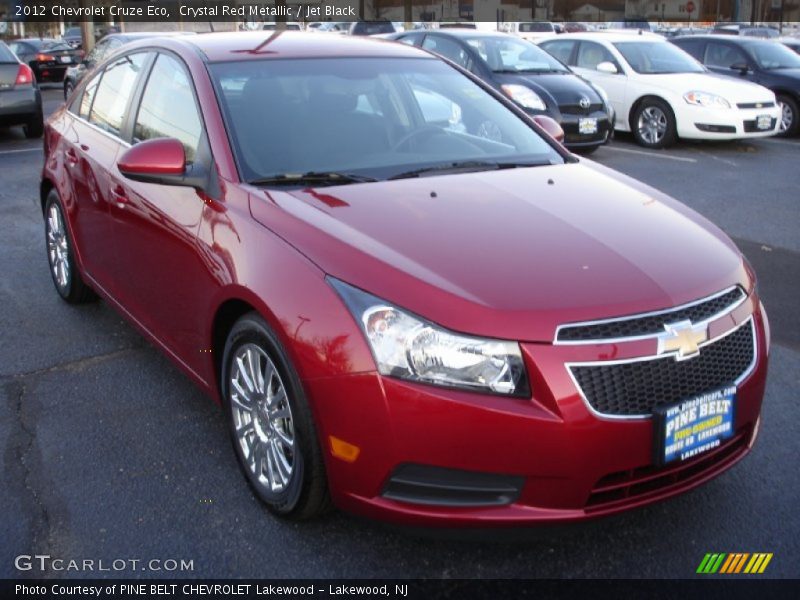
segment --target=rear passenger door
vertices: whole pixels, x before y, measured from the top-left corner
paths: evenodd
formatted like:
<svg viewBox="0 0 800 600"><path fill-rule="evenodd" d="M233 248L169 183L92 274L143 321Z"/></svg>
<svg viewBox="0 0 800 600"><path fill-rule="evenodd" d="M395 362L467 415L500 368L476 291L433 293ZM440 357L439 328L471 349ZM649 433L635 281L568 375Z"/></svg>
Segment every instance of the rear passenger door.
<svg viewBox="0 0 800 600"><path fill-rule="evenodd" d="M203 284L207 285L203 256L198 249L196 236L205 206L205 197L195 189L139 182L125 178L114 164L111 184L117 199L110 208L115 227L114 234L117 247L114 274L122 287L121 300L127 310L185 363L194 362L201 348L204 325L200 323L201 307L208 303L202 292ZM188 165L202 152L209 153L200 110L189 71L178 57L166 51L158 54L130 112L130 137L132 145L156 138L176 138L183 144Z"/></svg>
<svg viewBox="0 0 800 600"><path fill-rule="evenodd" d="M149 55L143 51L117 60L95 75L88 83L83 92L70 108L72 125L64 134L64 166L69 175L72 196L63 199L69 212L76 244L86 273L109 294L116 296L118 291L115 279L115 242L109 207L117 202L109 175L121 150L127 149L128 145L122 138L122 132L131 96Z"/></svg>

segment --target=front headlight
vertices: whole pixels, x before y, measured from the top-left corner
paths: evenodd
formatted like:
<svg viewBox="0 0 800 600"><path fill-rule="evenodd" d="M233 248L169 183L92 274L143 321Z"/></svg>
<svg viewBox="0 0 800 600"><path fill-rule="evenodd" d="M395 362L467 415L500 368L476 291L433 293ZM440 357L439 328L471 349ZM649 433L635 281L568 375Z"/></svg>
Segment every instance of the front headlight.
<svg viewBox="0 0 800 600"><path fill-rule="evenodd" d="M683 95L684 100L689 104L702 107L721 108L730 108L731 106L729 102L720 96L706 92L696 91L690 91Z"/></svg>
<svg viewBox="0 0 800 600"><path fill-rule="evenodd" d="M528 87L521 85L513 84L501 85L502 91L515 102L526 108L537 110L546 110L546 106L541 97Z"/></svg>
<svg viewBox="0 0 800 600"><path fill-rule="evenodd" d="M379 370L381 374L429 384L461 388L509 396L529 396L530 390L519 345L515 342L479 338L450 332L341 281L329 277L328 280L344 301L365 334Z"/></svg>

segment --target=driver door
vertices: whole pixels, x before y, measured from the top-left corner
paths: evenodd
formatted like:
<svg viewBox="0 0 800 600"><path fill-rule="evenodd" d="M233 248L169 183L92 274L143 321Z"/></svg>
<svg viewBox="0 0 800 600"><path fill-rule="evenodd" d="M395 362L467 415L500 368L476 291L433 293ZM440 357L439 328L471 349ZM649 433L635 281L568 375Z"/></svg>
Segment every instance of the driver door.
<svg viewBox="0 0 800 600"><path fill-rule="evenodd" d="M626 99L628 79L620 64L614 57L609 50L600 43L582 40L579 44L577 51L574 55L574 65L571 65L574 71L600 87L607 93L610 102L617 115L627 115L627 109ZM597 66L602 63L612 63L616 68L618 73L608 73L597 70Z"/></svg>

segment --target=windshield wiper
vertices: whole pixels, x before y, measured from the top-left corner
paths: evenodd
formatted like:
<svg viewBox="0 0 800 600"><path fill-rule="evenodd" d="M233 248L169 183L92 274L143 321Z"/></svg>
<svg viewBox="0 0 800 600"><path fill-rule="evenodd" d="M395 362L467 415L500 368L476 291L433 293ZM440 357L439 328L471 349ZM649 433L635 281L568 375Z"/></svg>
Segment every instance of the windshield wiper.
<svg viewBox="0 0 800 600"><path fill-rule="evenodd" d="M322 172L311 171L304 173L285 173L273 175L248 181L252 185L289 185L304 184L331 185L376 182L378 179L371 177L352 173L340 172Z"/></svg>
<svg viewBox="0 0 800 600"><path fill-rule="evenodd" d="M541 166L550 165L550 161L530 162L510 162L474 161L457 161L438 165L421 168L399 173L388 178L388 180L392 180L419 177L427 175L436 175L466 172L472 172Z"/></svg>

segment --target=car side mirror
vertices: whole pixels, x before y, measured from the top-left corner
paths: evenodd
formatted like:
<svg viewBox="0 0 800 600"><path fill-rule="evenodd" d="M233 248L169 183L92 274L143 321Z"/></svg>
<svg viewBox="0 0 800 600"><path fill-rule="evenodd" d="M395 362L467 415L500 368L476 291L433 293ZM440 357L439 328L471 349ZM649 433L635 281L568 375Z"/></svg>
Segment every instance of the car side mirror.
<svg viewBox="0 0 800 600"><path fill-rule="evenodd" d="M203 168L197 164L186 165L185 151L182 143L175 138L157 138L137 144L124 153L117 163L119 171L127 178L135 181L173 186L204 188L208 178Z"/></svg>
<svg viewBox="0 0 800 600"><path fill-rule="evenodd" d="M749 66L745 63L735 63L731 65L730 64L730 69L738 71L743 75L747 74L749 70Z"/></svg>
<svg viewBox="0 0 800 600"><path fill-rule="evenodd" d="M532 118L547 134L562 145L565 137L564 131L558 122L551 118L545 115L537 115Z"/></svg>
<svg viewBox="0 0 800 600"><path fill-rule="evenodd" d="M604 61L597 64L595 68L597 71L609 74L618 74L619 72L615 64L609 61Z"/></svg>

